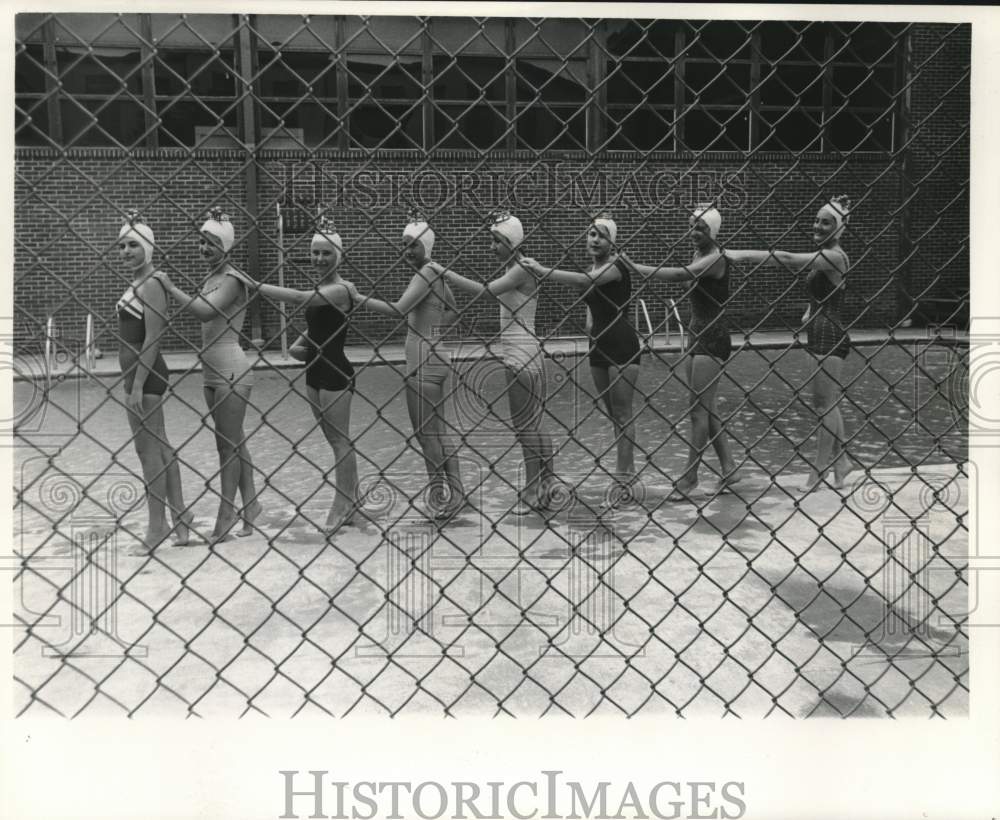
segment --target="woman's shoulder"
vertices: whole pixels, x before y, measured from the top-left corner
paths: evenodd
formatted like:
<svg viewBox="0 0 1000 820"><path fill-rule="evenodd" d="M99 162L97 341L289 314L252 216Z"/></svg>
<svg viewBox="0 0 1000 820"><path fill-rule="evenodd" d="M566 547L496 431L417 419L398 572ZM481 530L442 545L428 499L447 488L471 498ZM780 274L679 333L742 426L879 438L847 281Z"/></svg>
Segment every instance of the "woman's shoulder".
<svg viewBox="0 0 1000 820"><path fill-rule="evenodd" d="M828 275L835 275L844 276L847 272L850 266L850 262L848 257L842 246L837 245L833 247L822 251L817 256L817 264L812 265L812 272L822 271Z"/></svg>
<svg viewBox="0 0 1000 820"><path fill-rule="evenodd" d="M124 297L131 294L137 299L144 301L161 298L166 299L166 287L162 281L154 275L150 275L141 282L137 284L129 285Z"/></svg>
<svg viewBox="0 0 1000 820"><path fill-rule="evenodd" d="M592 267L592 271L599 271L610 268L618 271L618 277L598 283L597 282L596 287L603 287L612 286L619 282L626 280L630 277L630 268L627 262L621 256L617 256L598 266L596 265Z"/></svg>
<svg viewBox="0 0 1000 820"><path fill-rule="evenodd" d="M838 244L836 247L843 264L843 268L842 273L846 273L850 266L850 260L848 255L841 245Z"/></svg>
<svg viewBox="0 0 1000 820"><path fill-rule="evenodd" d="M326 282L320 285L318 288L319 293L335 304L340 303L346 304L352 300L352 295L356 290L350 281L342 278L336 281Z"/></svg>

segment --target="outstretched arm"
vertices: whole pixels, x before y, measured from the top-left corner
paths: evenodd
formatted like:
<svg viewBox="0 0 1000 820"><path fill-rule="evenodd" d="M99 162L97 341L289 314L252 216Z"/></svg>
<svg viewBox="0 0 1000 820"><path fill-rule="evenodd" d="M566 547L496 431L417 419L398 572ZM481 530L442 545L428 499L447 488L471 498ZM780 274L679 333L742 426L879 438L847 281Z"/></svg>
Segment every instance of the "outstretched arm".
<svg viewBox="0 0 1000 820"><path fill-rule="evenodd" d="M199 321L206 322L224 314L240 297L246 286L244 280L231 272L216 289L206 296L200 295L191 297L171 282L167 274L158 270L154 275L162 282L166 290L179 304L181 309L192 313Z"/></svg>
<svg viewBox="0 0 1000 820"><path fill-rule="evenodd" d="M445 270L444 275L448 283L457 289L474 296L478 296L487 290L484 284L475 281L462 276L449 270Z"/></svg>
<svg viewBox="0 0 1000 820"><path fill-rule="evenodd" d="M485 284L476 282L444 268L436 263L431 263L433 267L445 276L447 282L464 291L474 295L479 295L485 293L494 296L518 289L529 277L528 272L519 264L512 265L504 274Z"/></svg>
<svg viewBox="0 0 1000 820"><path fill-rule="evenodd" d="M832 252L828 249L820 249L814 252L799 253L776 250L773 254L780 264L791 270L798 272L807 269L819 270L839 275L843 275L846 271L845 259L842 253Z"/></svg>
<svg viewBox="0 0 1000 820"><path fill-rule="evenodd" d="M540 281L553 281L584 288L620 279L621 275L617 265L618 258L611 259L604 265L586 273L569 271L546 267L532 258L519 257L519 266Z"/></svg>
<svg viewBox="0 0 1000 820"><path fill-rule="evenodd" d="M341 283L330 283L311 290L299 290L267 284L257 284L258 292L270 299L300 305L307 307L317 305L332 304L344 310L348 309L350 305L349 290L347 286Z"/></svg>
<svg viewBox="0 0 1000 820"><path fill-rule="evenodd" d="M723 252L734 262L746 262L757 265L764 264L783 267L796 273L801 272L806 269L817 269L831 272L844 273L843 255L838 253L832 253L825 249L806 252L790 252L779 250L768 251L760 250L737 250L727 249Z"/></svg>
<svg viewBox="0 0 1000 820"><path fill-rule="evenodd" d="M404 316L424 299L430 291L431 280L436 275L431 267L425 265L412 277L410 282L403 294L396 302L391 303L372 297L362 296L358 306L367 308L386 315L399 318Z"/></svg>
<svg viewBox="0 0 1000 820"><path fill-rule="evenodd" d="M625 257L625 262L640 275L647 278L654 278L662 281L675 282L690 281L704 276L712 278L719 278L724 274L725 266L717 264L724 258L720 252L712 253L693 261L690 265L684 267L664 266L655 267L636 263Z"/></svg>

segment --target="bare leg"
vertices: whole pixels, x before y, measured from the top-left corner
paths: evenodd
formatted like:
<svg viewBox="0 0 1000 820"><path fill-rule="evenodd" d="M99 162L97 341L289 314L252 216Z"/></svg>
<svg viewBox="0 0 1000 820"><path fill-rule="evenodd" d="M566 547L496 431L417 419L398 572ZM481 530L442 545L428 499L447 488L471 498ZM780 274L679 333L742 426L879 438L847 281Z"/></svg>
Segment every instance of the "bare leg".
<svg viewBox="0 0 1000 820"><path fill-rule="evenodd" d="M595 385L596 393L595 401L599 406L603 405L606 414L612 421L614 428L614 419L610 394L611 376L608 368L598 367L591 365L591 373ZM602 451L598 457L599 461L606 451Z"/></svg>
<svg viewBox="0 0 1000 820"><path fill-rule="evenodd" d="M221 500L215 528L212 534L216 540L225 540L238 518L235 503L235 496L238 488L243 467L239 451L244 438L243 424L246 408L246 398L237 391L227 388L205 388L206 395L212 392L214 401L209 403L215 425L215 435L220 464Z"/></svg>
<svg viewBox="0 0 1000 820"><path fill-rule="evenodd" d="M237 452L240 467L238 487L243 505L240 514L243 524L237 535L241 537L250 536L253 532L253 524L263 510L257 498L255 486L253 463L249 452L245 437L240 440ZM250 386L241 386L234 391L243 397L244 405L249 403L251 391Z"/></svg>
<svg viewBox="0 0 1000 820"><path fill-rule="evenodd" d="M350 437L350 414L353 394L349 390L331 391L308 388L308 393L313 411L324 435L333 450L335 459L335 497L324 525L329 533L351 522L355 506L358 478L357 473L357 461L353 443Z"/></svg>
<svg viewBox="0 0 1000 820"><path fill-rule="evenodd" d="M721 475L717 489L721 491L736 481L735 464L730 451L727 435L718 413L717 404L718 386L723 367L720 361L711 356L701 355L691 355L686 366L691 406L691 437L688 461L685 471L677 485L679 491L684 494L697 486L699 469L710 443L719 458Z"/></svg>
<svg viewBox="0 0 1000 820"><path fill-rule="evenodd" d="M507 368L508 396L511 419L525 459L526 482L523 492L525 502L531 506L544 506L544 490L552 477L553 448L551 438L542 429L542 418L544 406L544 377L542 372L526 368L519 369Z"/></svg>
<svg viewBox="0 0 1000 820"><path fill-rule="evenodd" d="M617 453L616 471L618 480L628 484L635 478L636 470L634 457L635 443L635 423L633 411L634 394L640 367L636 365L629 365L622 368L616 368L614 374L609 373L609 369L592 367L592 373L599 395L603 400L613 424Z"/></svg>
<svg viewBox="0 0 1000 820"><path fill-rule="evenodd" d="M415 435L424 459L434 505L444 514L449 514L463 503L463 492L457 456L447 432L447 423L444 416L444 390L445 380L432 379L411 375L406 382L407 405Z"/></svg>
<svg viewBox="0 0 1000 820"><path fill-rule="evenodd" d="M133 443L139 459L145 485L148 514L148 524L142 540L142 551L150 551L154 549L168 537L170 530L165 516L166 473L160 445L153 431L146 423L146 414L151 406L158 406L158 402L152 401L156 397L150 396L143 399L142 417L131 410L126 410L133 437Z"/></svg>
<svg viewBox="0 0 1000 820"><path fill-rule="evenodd" d="M189 539L189 530L193 516L184 503L178 456L167 437L164 418L162 396L150 395L144 397L144 405L149 409L145 424L151 431L159 445L161 457L165 469L166 497L172 515L175 543L181 546L186 545Z"/></svg>
<svg viewBox="0 0 1000 820"><path fill-rule="evenodd" d="M812 379L814 411L819 418L816 455L804 488L808 492L815 488L822 481L829 470L840 457L840 453L843 443L843 423L838 404L842 395L841 376L843 361L835 356L828 356L822 360L817 360L817 369Z"/></svg>

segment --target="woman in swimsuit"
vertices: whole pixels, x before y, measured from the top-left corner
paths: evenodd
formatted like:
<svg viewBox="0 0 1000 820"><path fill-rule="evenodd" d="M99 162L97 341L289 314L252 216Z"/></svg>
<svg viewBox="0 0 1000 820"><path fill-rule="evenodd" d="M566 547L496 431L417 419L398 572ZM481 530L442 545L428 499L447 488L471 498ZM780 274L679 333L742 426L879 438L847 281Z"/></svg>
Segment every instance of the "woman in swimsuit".
<svg viewBox="0 0 1000 820"><path fill-rule="evenodd" d="M187 545L192 515L185 507L177 455L167 439L162 404L169 379L169 372L160 350L160 340L166 325L167 296L161 284L154 276L153 255L155 244L153 231L140 219L135 211L129 211L127 223L120 230L118 243L119 257L132 276L132 282L117 304L119 362L124 379L125 406L146 489L149 522L141 545L134 554L147 554L164 541L172 530L166 522L165 505L170 507L177 545Z"/></svg>
<svg viewBox="0 0 1000 820"><path fill-rule="evenodd" d="M817 426L817 452L803 491L809 492L818 487L832 467L834 472L833 488L842 489L851 467L846 452L846 439L843 419L839 406L844 390L842 378L843 363L850 349L850 342L841 313L850 262L839 241L850 209L850 199L839 195L820 208L813 223L813 238L818 250L798 253L782 251L724 250L725 255L733 260L761 264L781 265L797 273L805 271L810 304L805 316L807 339L806 349L816 358L816 368L811 378L814 409L820 420Z"/></svg>
<svg viewBox="0 0 1000 820"><path fill-rule="evenodd" d="M454 308L454 299L443 276L429 263L434 241L434 233L423 218L413 216L403 232L404 258L416 271L398 301L391 303L352 291L358 307L365 307L394 318L407 318L407 334L405 344L406 366L405 374L407 406L416 439L421 449L429 480L428 511L431 517L440 520L451 518L466 502L462 485L457 448L453 443L445 413L448 380L451 370L450 354L442 347L441 337L445 327L445 315Z"/></svg>
<svg viewBox="0 0 1000 820"><path fill-rule="evenodd" d="M537 277L576 286L583 291L583 296L592 316L592 324L589 330L591 341L589 360L592 376L598 392L598 402L603 401L614 426L617 455L617 470L615 478L623 487L630 487L636 480L633 402L640 366L641 348L637 334L628 319L628 307L632 294L629 268L617 254L612 255L617 233L616 224L608 217L600 216L594 220L587 234L587 250L592 259L592 267L586 274L547 268L534 260L525 258L520 259L521 266Z"/></svg>
<svg viewBox="0 0 1000 820"><path fill-rule="evenodd" d="M241 276L229 262L228 253L234 242L234 229L229 219L219 208L214 208L200 230L200 251L209 267L209 274L196 297L191 297L171 282L165 272L156 274L172 297L202 322L202 346L199 353L204 379L204 396L215 426L215 437L220 463L221 500L212 537L213 541L225 540L240 517L244 525L236 535L245 536L252 534L254 521L261 511L254 485L253 466L246 444L243 426L252 384L252 366L239 342L248 300L247 288ZM234 499L239 488L244 507L237 513Z"/></svg>
<svg viewBox="0 0 1000 820"><path fill-rule="evenodd" d="M545 398L544 355L535 331L538 284L535 278L522 267L515 257L524 238L523 224L515 217L505 212L496 215L491 230L493 255L504 264L504 274L484 285L446 269L436 262L429 262L435 271L444 275L448 283L477 297L484 293L494 297L500 304L499 356L506 368L509 408L517 439L521 446L524 457L526 481L514 513L521 515L550 508L548 492L555 477L553 471L553 447L551 438L541 427Z"/></svg>
<svg viewBox="0 0 1000 820"><path fill-rule="evenodd" d="M725 307L728 297L730 262L720 251L717 241L722 216L715 207L700 205L691 218L691 233L695 248L693 265L702 260L697 273L693 267L654 267L635 263L626 257L627 261L638 274L670 282L694 282L689 293L692 313L690 331L693 341L687 352L686 376L690 393L691 436L687 466L667 500L674 501L685 500L698 484L698 471L710 441L719 459L722 474L714 493L726 492L738 477L725 430L717 409L717 388L726 363L732 352L731 338L725 315Z"/></svg>
<svg viewBox="0 0 1000 820"><path fill-rule="evenodd" d="M307 331L290 349L291 356L307 362L306 377L307 396L313 413L334 453L336 478L334 500L326 518L324 529L331 536L342 526L353 523L358 479L356 455L350 433L351 404L354 391L354 369L344 353L348 316L353 307L352 286L340 277L338 269L342 256L342 241L331 221L321 217L310 247L312 266L319 278L315 289L302 291L254 282L247 277L248 284L270 299L304 306Z"/></svg>

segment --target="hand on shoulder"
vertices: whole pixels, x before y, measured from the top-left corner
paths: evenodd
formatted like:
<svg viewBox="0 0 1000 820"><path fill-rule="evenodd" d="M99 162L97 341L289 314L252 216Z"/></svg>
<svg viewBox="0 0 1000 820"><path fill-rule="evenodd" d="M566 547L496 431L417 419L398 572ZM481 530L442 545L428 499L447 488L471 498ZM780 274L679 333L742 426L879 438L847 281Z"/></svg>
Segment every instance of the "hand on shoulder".
<svg viewBox="0 0 1000 820"><path fill-rule="evenodd" d="M251 289L255 289L259 286L257 282L244 272L234 267L229 267L227 273L235 278Z"/></svg>
<svg viewBox="0 0 1000 820"><path fill-rule="evenodd" d="M353 282L342 279L340 283L347 291L353 301L360 301L362 297Z"/></svg>
<svg viewBox="0 0 1000 820"><path fill-rule="evenodd" d="M517 261L523 269L533 276L538 277L544 276L549 270L536 260L530 257L524 256L519 256Z"/></svg>

